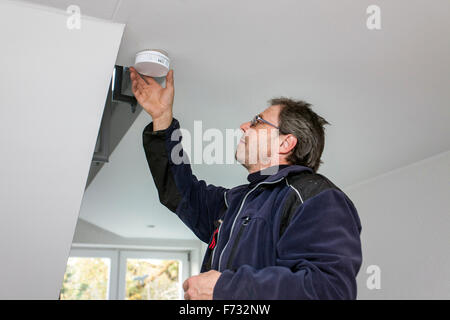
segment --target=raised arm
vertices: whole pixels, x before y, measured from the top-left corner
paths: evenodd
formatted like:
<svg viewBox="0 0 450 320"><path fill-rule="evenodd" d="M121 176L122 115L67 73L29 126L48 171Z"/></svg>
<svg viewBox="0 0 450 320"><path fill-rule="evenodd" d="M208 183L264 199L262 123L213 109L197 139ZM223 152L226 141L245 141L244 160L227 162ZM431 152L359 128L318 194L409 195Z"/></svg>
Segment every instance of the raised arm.
<svg viewBox="0 0 450 320"><path fill-rule="evenodd" d="M198 180L193 174L187 157L183 157L183 151L181 147L181 134L179 130L179 122L173 118L174 83L173 78L173 70L170 70L166 78L166 88L162 88L153 78L139 75L135 70L131 68L132 90L141 106L152 116L153 121L143 131L143 144L148 164L158 191L160 202L178 215L183 222L203 241L208 243L214 229L214 221L218 219L225 205L225 188L208 185L202 180ZM172 158L173 149L177 152L177 159ZM180 163L178 155L185 160Z"/></svg>

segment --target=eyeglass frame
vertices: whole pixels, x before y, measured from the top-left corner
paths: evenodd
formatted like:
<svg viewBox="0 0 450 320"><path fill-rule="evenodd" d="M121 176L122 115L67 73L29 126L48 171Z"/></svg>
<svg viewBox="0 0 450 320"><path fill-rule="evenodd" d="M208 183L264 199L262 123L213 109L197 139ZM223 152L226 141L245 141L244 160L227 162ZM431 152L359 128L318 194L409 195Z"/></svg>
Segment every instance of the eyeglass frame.
<svg viewBox="0 0 450 320"><path fill-rule="evenodd" d="M260 121L269 125L279 130L281 129L277 126L264 119L258 114L250 121L251 127L253 127Z"/></svg>

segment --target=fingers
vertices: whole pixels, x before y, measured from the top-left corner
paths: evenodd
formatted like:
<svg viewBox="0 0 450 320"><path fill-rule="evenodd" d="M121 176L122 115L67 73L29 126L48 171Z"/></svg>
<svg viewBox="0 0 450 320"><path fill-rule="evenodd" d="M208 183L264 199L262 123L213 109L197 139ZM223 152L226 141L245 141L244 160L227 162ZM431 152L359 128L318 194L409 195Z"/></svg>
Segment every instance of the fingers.
<svg viewBox="0 0 450 320"><path fill-rule="evenodd" d="M130 74L130 77L132 81L132 90L133 94L137 97L138 94L141 94L141 91L138 85L138 81L137 81L135 72L132 71Z"/></svg>
<svg viewBox="0 0 450 320"><path fill-rule="evenodd" d="M134 82L132 86L132 91L137 100L139 101L142 96L142 92L138 89L137 82Z"/></svg>
<svg viewBox="0 0 450 320"><path fill-rule="evenodd" d="M137 77L137 71L132 67L129 68L130 72L130 77L132 81L138 80L136 79Z"/></svg>
<svg viewBox="0 0 450 320"><path fill-rule="evenodd" d="M134 68L130 67L130 77L132 81L133 86L136 86L137 90L142 92L143 91L148 87L148 84L143 80L139 74Z"/></svg>
<svg viewBox="0 0 450 320"><path fill-rule="evenodd" d="M146 83L143 78L136 72L135 74L135 78L137 83L137 88L141 91L142 91L148 87L147 81Z"/></svg>
<svg viewBox="0 0 450 320"><path fill-rule="evenodd" d="M134 67L130 67L130 76L132 80L133 81L137 81L140 88L145 88L144 83L148 86L153 86L153 85L161 87L161 86L156 80L149 76L143 75L138 73ZM166 87L169 86L173 89L174 84L173 77L173 70L170 70L166 76Z"/></svg>
<svg viewBox="0 0 450 320"><path fill-rule="evenodd" d="M186 291L188 290L189 286L189 278L185 280L183 284L183 290Z"/></svg>
<svg viewBox="0 0 450 320"><path fill-rule="evenodd" d="M190 300L191 298L189 292L189 278L185 280L183 284L184 295L184 299L186 300Z"/></svg>
<svg viewBox="0 0 450 320"><path fill-rule="evenodd" d="M136 69L134 67L130 67L130 76L132 72L133 73L136 79L140 79L139 78L148 85L155 85L153 84L159 85L152 77L148 76L138 73Z"/></svg>
<svg viewBox="0 0 450 320"><path fill-rule="evenodd" d="M136 70L134 68L130 67L130 78L132 82L132 86L134 87L137 86L138 82L138 78Z"/></svg>
<svg viewBox="0 0 450 320"><path fill-rule="evenodd" d="M144 79L145 82L149 85L155 85L153 84L159 85L158 82L151 77L150 76L146 76L141 74L139 74L140 77Z"/></svg>

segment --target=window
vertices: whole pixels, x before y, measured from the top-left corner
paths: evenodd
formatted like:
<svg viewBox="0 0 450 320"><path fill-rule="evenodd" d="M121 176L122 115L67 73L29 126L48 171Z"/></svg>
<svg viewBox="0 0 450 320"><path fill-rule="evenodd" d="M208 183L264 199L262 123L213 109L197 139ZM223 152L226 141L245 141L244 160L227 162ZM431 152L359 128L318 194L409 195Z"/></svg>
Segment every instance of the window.
<svg viewBox="0 0 450 320"><path fill-rule="evenodd" d="M115 299L117 292L117 271L118 250L78 249L72 249L69 256L60 294L60 300L94 300Z"/></svg>
<svg viewBox="0 0 450 320"><path fill-rule="evenodd" d="M60 296L61 300L90 300L117 299L140 300L164 300L183 299L183 293L182 282L189 277L188 252L171 252L115 250L81 249L72 249L67 264Z"/></svg>
<svg viewBox="0 0 450 320"><path fill-rule="evenodd" d="M103 300L108 299L108 295L110 271L110 264L111 262L109 258L70 257L68 260L66 272L64 276L63 285L61 292L61 300Z"/></svg>
<svg viewBox="0 0 450 320"><path fill-rule="evenodd" d="M186 253L151 252L139 251L122 251L120 255L120 268L119 299L140 300L158 300L183 299L184 296L182 286L183 281L188 278L188 261Z"/></svg>

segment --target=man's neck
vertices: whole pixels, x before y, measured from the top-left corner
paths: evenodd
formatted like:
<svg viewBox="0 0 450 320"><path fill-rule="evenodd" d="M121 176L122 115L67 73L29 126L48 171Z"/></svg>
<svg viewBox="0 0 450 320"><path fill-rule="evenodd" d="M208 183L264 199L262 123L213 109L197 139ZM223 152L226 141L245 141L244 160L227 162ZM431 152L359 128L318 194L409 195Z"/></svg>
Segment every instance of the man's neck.
<svg viewBox="0 0 450 320"><path fill-rule="evenodd" d="M267 165L262 165L258 164L247 168L249 174L251 174L274 166L289 165L291 164L286 161L280 161L277 163L271 163Z"/></svg>

